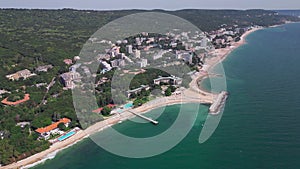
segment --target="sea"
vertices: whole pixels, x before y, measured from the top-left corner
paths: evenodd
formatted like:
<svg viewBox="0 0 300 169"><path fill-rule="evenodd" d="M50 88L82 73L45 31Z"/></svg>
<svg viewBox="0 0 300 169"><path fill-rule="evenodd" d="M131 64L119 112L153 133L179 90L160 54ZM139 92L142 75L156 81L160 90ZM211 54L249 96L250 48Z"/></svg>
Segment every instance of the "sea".
<svg viewBox="0 0 300 169"><path fill-rule="evenodd" d="M55 158L48 160L44 163L34 167L36 169L296 169L300 168L300 41L300 23L294 23L272 28L268 28L254 32L248 36L246 44L233 51L223 63L227 81L227 89L230 95L227 101L223 115L217 128L211 137L201 145L198 140L200 132L208 114L208 106L200 105L197 118L190 132L180 143L170 150L157 156L145 158L128 158L115 155L101 148L88 138L56 154ZM113 127L120 132L132 137L150 137L166 131L176 119L181 105L173 105L167 107L164 112L158 119L159 125L155 126L148 123L136 123L128 120ZM206 90L210 90L209 79L202 82ZM157 109L145 114L150 117L155 116ZM96 134L101 136L105 131Z"/></svg>

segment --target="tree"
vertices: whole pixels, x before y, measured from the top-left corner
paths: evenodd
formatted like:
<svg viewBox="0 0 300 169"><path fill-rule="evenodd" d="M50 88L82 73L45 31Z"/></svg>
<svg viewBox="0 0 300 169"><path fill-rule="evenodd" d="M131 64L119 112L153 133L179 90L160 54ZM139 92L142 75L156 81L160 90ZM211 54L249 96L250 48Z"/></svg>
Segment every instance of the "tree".
<svg viewBox="0 0 300 169"><path fill-rule="evenodd" d="M123 94L118 94L120 93L116 94L116 95L113 99L114 104L125 104L127 99L127 97Z"/></svg>
<svg viewBox="0 0 300 169"><path fill-rule="evenodd" d="M172 94L172 92L170 88L168 88L165 92L165 96L171 96Z"/></svg>
<svg viewBox="0 0 300 169"><path fill-rule="evenodd" d="M20 122L20 115L18 114L15 116L15 120L17 123Z"/></svg>
<svg viewBox="0 0 300 169"><path fill-rule="evenodd" d="M103 107L103 110L101 111L102 115L106 116L110 115L111 111L111 110L112 109L107 106Z"/></svg>
<svg viewBox="0 0 300 169"><path fill-rule="evenodd" d="M10 95L9 95L8 99L7 97L8 101L10 101L14 102L20 100L24 98L24 93L14 93Z"/></svg>
<svg viewBox="0 0 300 169"><path fill-rule="evenodd" d="M63 131L66 131L67 129L67 128L64 123L59 123L58 126L59 129Z"/></svg>
<svg viewBox="0 0 300 169"><path fill-rule="evenodd" d="M160 85L154 85L152 90L151 93L156 96L160 95L162 93L162 89Z"/></svg>
<svg viewBox="0 0 300 169"><path fill-rule="evenodd" d="M132 99L137 97L138 96L134 93L133 93L131 94L130 95L131 100Z"/></svg>
<svg viewBox="0 0 300 169"><path fill-rule="evenodd" d="M177 88L174 86L169 86L169 88L170 88L172 93L176 91Z"/></svg>
<svg viewBox="0 0 300 169"><path fill-rule="evenodd" d="M142 89L140 95L143 96L149 96L150 95L150 91L145 89Z"/></svg>
<svg viewBox="0 0 300 169"><path fill-rule="evenodd" d="M51 124L52 123L51 118L47 117L44 117L40 116L36 118L32 121L32 122L31 124L33 128L37 129L38 128L47 126Z"/></svg>
<svg viewBox="0 0 300 169"><path fill-rule="evenodd" d="M239 37L235 38L235 42L239 42L241 39L242 38Z"/></svg>
<svg viewBox="0 0 300 169"><path fill-rule="evenodd" d="M53 112L55 113L52 115L52 121L54 121L55 122L60 120L61 118L61 117L60 113Z"/></svg>
<svg viewBox="0 0 300 169"><path fill-rule="evenodd" d="M135 99L133 102L134 107L138 107L142 105L142 100L140 99Z"/></svg>

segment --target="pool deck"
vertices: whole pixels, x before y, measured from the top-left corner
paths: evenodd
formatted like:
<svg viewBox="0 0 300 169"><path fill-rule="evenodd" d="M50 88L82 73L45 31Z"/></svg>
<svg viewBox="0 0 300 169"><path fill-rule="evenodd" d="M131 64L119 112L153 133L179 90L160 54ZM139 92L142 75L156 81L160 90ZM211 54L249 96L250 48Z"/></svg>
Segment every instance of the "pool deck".
<svg viewBox="0 0 300 169"><path fill-rule="evenodd" d="M56 139L59 141L62 141L67 139L77 133L75 131L71 131L63 135Z"/></svg>

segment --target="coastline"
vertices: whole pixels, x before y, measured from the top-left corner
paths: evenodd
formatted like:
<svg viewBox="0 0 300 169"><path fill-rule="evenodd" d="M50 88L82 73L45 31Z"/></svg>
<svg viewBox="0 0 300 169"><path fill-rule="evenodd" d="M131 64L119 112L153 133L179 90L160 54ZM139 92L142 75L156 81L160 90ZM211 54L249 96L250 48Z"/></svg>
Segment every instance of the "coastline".
<svg viewBox="0 0 300 169"><path fill-rule="evenodd" d="M241 40L237 42L232 43L230 47L218 49L216 49L213 51L209 53L216 56L211 58L210 58L205 61L205 65L207 65L206 72L208 72L213 69L216 65L224 61L231 53L232 52L238 48L246 44L247 44L246 37L247 39L247 36L259 30L266 29L263 27L259 28L254 28L246 32L241 36ZM203 86L201 86L201 82L207 78L210 78L215 75L211 75L207 73L203 73L203 74L197 77L195 84L199 90L200 90L205 93L211 92L203 88Z"/></svg>
<svg viewBox="0 0 300 169"><path fill-rule="evenodd" d="M50 148L20 161L16 162L6 166L0 167L2 169L29 168L42 163L49 159L54 158L56 154L60 151L72 146L93 134L103 130L108 127L118 123L119 121L123 121L135 117L135 115L125 110L122 114L118 114L114 115L110 118L97 123L87 128L88 129L78 131L75 135L61 142L56 143L50 146ZM167 97L158 98L140 107L131 110L141 114L143 114L160 107L170 105L188 103L212 103L214 94L208 92L203 89L199 83L210 75L206 74L198 73L193 79L190 84L190 88L183 91L180 96L175 95ZM252 33L263 28L255 28L246 32L241 36L241 40L238 42L234 42L231 47L221 49L217 49L210 53L216 56L206 60L205 63L208 67L207 66L207 71L212 69L219 63L224 61L230 53L242 45L246 44L246 37Z"/></svg>

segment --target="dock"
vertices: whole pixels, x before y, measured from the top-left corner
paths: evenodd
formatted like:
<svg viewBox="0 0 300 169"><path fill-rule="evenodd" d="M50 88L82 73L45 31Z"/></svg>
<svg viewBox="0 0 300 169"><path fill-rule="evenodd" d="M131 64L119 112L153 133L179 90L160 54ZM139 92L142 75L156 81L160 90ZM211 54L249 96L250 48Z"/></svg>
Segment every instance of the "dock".
<svg viewBox="0 0 300 169"><path fill-rule="evenodd" d="M141 118L152 123L152 124L157 125L158 123L158 121L156 121L143 115L139 114L129 110L128 112L132 113L132 114L136 115L136 116Z"/></svg>
<svg viewBox="0 0 300 169"><path fill-rule="evenodd" d="M209 107L210 114L217 115L221 110L222 106L224 106L227 98L228 96L228 92L224 91L223 91L215 98L213 103L210 107L210 109Z"/></svg>

